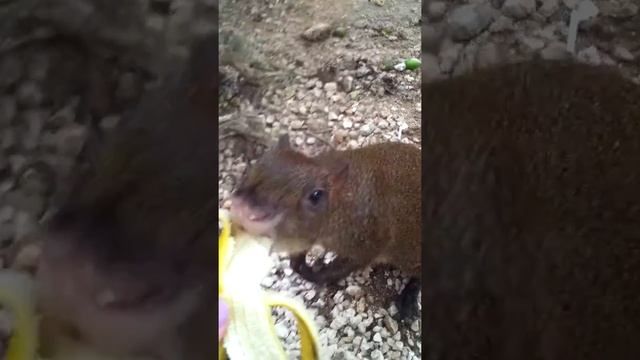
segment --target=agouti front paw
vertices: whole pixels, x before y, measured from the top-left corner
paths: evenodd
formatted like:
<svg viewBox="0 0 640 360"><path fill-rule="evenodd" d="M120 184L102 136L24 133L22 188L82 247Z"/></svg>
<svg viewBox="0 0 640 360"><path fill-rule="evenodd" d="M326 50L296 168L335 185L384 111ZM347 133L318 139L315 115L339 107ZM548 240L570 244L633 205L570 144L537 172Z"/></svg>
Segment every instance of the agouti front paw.
<svg viewBox="0 0 640 360"><path fill-rule="evenodd" d="M335 283L349 275L356 267L351 261L346 258L337 257L331 263L311 267L306 263L305 254L290 257L290 265L293 270L306 280L321 285L326 285Z"/></svg>
<svg viewBox="0 0 640 360"><path fill-rule="evenodd" d="M311 282L316 282L316 277L315 279L313 268L306 263L306 253L301 253L301 254L290 257L290 266L294 272L295 272L299 275L304 279Z"/></svg>
<svg viewBox="0 0 640 360"><path fill-rule="evenodd" d="M398 320L405 323L411 323L415 318L420 316L417 299L420 288L420 283L418 279L412 278L399 295L396 300L396 306L398 309Z"/></svg>

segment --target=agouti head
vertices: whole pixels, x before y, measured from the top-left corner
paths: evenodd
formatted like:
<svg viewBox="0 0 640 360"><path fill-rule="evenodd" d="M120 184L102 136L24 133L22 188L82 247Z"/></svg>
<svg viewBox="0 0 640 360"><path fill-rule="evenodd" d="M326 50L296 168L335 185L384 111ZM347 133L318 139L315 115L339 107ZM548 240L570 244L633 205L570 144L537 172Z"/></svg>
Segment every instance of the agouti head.
<svg viewBox="0 0 640 360"><path fill-rule="evenodd" d="M331 215L339 204L340 193L349 172L349 163L335 159L319 158L311 158L291 148L288 135L284 135L279 140L276 146L270 150L252 167L232 198L231 215L233 222L251 234L268 236L274 239L274 251L285 251L291 253L307 250L322 233Z"/></svg>
<svg viewBox="0 0 640 360"><path fill-rule="evenodd" d="M68 197L46 225L43 252L38 265L39 298L43 315L74 329L79 338L108 353L161 355L163 359L189 358L194 359L211 358L214 346L209 341L193 343L183 330L193 328L192 314L211 308L214 281L211 273L215 267L214 219L217 212L217 173L213 164L217 156L210 141L216 135L217 87L217 34L213 34L194 46L192 57L186 67L167 79L162 86L145 94L139 105L107 139L98 152L90 169L78 173ZM197 348L199 356L182 356L182 352ZM212 338L213 324L207 330Z"/></svg>

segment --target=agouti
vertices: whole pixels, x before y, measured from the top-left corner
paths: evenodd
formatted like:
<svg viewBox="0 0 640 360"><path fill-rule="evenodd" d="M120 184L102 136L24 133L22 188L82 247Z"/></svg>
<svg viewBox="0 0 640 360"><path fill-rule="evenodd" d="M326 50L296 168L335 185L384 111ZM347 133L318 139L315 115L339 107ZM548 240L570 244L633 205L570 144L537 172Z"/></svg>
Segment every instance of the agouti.
<svg viewBox="0 0 640 360"><path fill-rule="evenodd" d="M401 308L408 316L415 308L421 269L421 150L413 145L398 143L384 143L346 151L330 151L313 158L291 149L288 136L283 136L275 147L269 151L252 167L232 198L231 214L233 222L251 233L271 236L274 240L274 250L292 254L291 267L304 278L317 283L333 283L345 277L353 271L371 264L382 263L391 264L413 277L401 295ZM305 254L315 243L337 254L337 258L317 272L305 263Z"/></svg>
<svg viewBox="0 0 640 360"><path fill-rule="evenodd" d="M123 124L107 142L89 172L79 174L70 194L47 225L43 252L37 272L41 293L40 301L45 320L103 352L121 356L148 356L164 360L213 358L215 350L215 285L217 193L216 150L214 146L217 133L217 33L198 42L184 71L169 80L160 88L146 95L135 112L123 120Z"/></svg>
<svg viewBox="0 0 640 360"><path fill-rule="evenodd" d="M634 359L640 357L640 177L640 86L624 78L613 69L569 62L540 60L492 67L450 79L423 84L422 92L425 118L424 162L425 272L423 292L425 359Z"/></svg>

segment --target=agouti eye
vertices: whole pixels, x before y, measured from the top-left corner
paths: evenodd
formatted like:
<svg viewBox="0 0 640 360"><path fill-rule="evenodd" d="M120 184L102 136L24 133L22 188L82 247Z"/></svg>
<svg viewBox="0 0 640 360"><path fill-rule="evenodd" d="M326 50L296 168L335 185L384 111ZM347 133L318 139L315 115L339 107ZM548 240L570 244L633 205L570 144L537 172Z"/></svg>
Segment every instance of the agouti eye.
<svg viewBox="0 0 640 360"><path fill-rule="evenodd" d="M320 201L324 195L324 191L322 190L314 190L309 196L309 200L312 205L317 205Z"/></svg>

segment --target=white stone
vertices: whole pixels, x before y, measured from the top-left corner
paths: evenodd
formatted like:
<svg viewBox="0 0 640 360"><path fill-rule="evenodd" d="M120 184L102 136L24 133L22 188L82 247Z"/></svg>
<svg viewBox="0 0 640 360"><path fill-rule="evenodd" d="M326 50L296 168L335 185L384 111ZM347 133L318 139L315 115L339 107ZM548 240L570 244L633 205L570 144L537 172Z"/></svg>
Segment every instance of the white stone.
<svg viewBox="0 0 640 360"><path fill-rule="evenodd" d="M382 338L380 334L381 333L375 333L373 337L373 341L378 343L382 342Z"/></svg>

